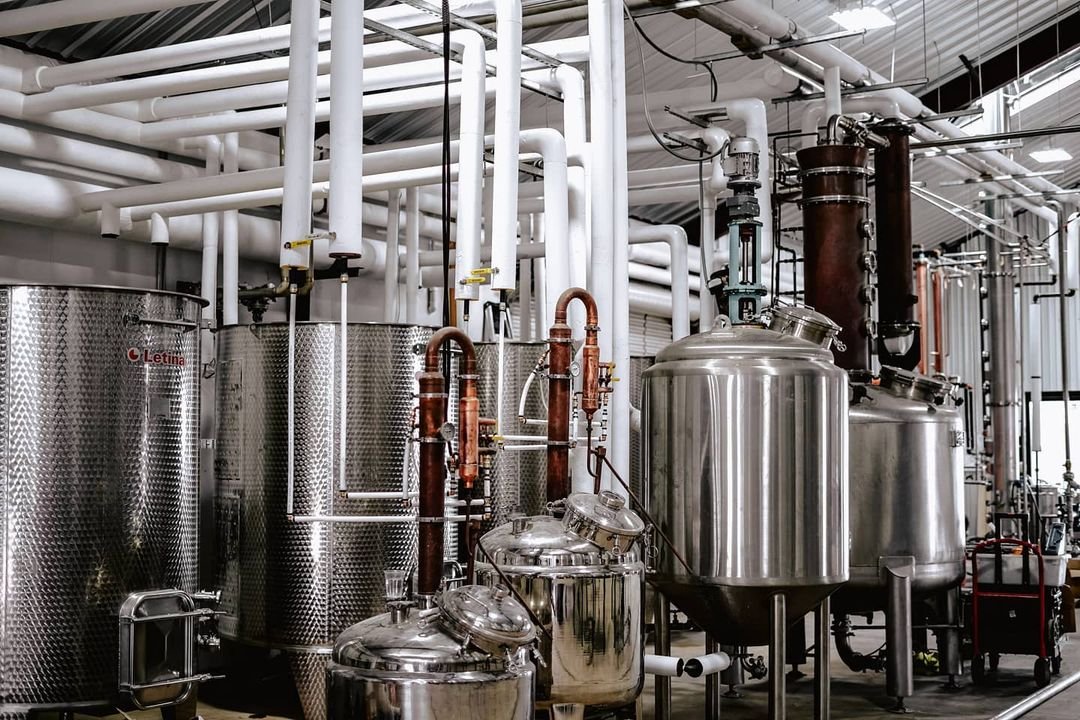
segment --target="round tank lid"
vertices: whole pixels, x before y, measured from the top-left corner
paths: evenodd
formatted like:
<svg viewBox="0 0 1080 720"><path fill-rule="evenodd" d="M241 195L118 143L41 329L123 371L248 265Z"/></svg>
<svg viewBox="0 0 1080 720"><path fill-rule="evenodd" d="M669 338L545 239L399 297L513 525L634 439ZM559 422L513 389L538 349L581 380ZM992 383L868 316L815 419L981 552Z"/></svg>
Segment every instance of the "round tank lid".
<svg viewBox="0 0 1080 720"><path fill-rule="evenodd" d="M536 636L536 631L524 607L505 587L470 585L445 591L440 600L440 607L444 624L448 632L462 641L492 653L514 650L533 641Z"/></svg>
<svg viewBox="0 0 1080 720"><path fill-rule="evenodd" d="M623 551L627 550L633 542L645 529L645 524L639 516L625 507L625 500L617 494L609 491L603 491L596 495L589 493L573 493L566 500L566 511L563 522L566 529L608 550L618 548Z"/></svg>
<svg viewBox="0 0 1080 720"><path fill-rule="evenodd" d="M770 324L770 329L780 333L808 340L824 348L828 348L842 328L825 315L805 306L776 306L771 309L772 317Z"/></svg>
<svg viewBox="0 0 1080 720"><path fill-rule="evenodd" d="M647 374L665 374L664 364L670 362L698 362L740 357L821 360L832 361L832 354L819 343L788 333L783 333L756 325L739 325L733 326L718 322L707 331L691 335L669 345L656 355L656 364L643 372Z"/></svg>
<svg viewBox="0 0 1080 720"><path fill-rule="evenodd" d="M928 402L941 403L952 390L952 384L944 378L939 376L928 376L893 366L882 366L880 373L882 387L901 397L907 397Z"/></svg>

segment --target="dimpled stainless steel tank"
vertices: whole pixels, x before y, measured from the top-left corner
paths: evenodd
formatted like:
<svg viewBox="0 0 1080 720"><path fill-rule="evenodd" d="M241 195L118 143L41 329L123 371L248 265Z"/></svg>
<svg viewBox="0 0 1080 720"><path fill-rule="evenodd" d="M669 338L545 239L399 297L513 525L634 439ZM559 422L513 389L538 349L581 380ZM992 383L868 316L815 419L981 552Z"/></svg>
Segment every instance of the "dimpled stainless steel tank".
<svg viewBox="0 0 1080 720"><path fill-rule="evenodd" d="M119 699L120 610L131 593L155 589L196 590L198 540L199 298L170 293L112 288L0 285L0 547L0 717L21 717L38 707L113 706Z"/></svg>
<svg viewBox="0 0 1080 720"><path fill-rule="evenodd" d="M849 582L836 594L833 607L837 610L873 610L885 607L885 581L878 558L910 556L915 559L912 592L917 595L953 588L964 578L963 485L964 435L962 414L949 400L949 382L886 366L881 371L881 386L862 385L850 409L851 549Z"/></svg>
<svg viewBox="0 0 1080 720"><path fill-rule="evenodd" d="M402 602L390 603L392 611L364 621L346 630L336 642L329 674L329 720L443 720L465 717L487 720L531 720L533 716L533 669L526 646L535 639L535 631L524 608L502 588L467 586L443 592L436 608L420 611Z"/></svg>
<svg viewBox="0 0 1080 720"><path fill-rule="evenodd" d="M770 638L770 597L779 591L785 595L787 617L793 622L825 598L848 577L847 449L847 377L827 349L837 329L826 317L802 308L776 308L771 329L753 325L730 326L720 321L710 331L685 338L665 348L644 375L643 426L650 514L694 572L688 573L670 550L660 546L659 568L650 579L672 602L722 642L735 645L762 645Z"/></svg>
<svg viewBox="0 0 1080 720"><path fill-rule="evenodd" d="M529 386L524 405L525 417L532 419L546 420L546 377L535 376L532 371L547 349L547 342L503 341L503 372L502 429L503 434L538 436L537 440L516 442L512 444L532 443L543 444L545 425L524 425L519 421L520 400L528 382ZM493 470L491 488L491 518L482 525L487 530L507 522L515 514L534 515L542 513L546 506L546 453L542 450L501 452ZM495 419L499 411L497 376L499 365L499 343L476 343L478 371L480 378L478 389L481 416Z"/></svg>
<svg viewBox="0 0 1080 720"><path fill-rule="evenodd" d="M644 502L645 498L643 493L644 483L644 472L642 452L641 431L640 427L631 431L630 452L630 472L629 485L634 494ZM643 388L643 373L656 362L654 356L634 356L630 357L629 371L627 380L628 384L631 406L640 412Z"/></svg>
<svg viewBox="0 0 1080 720"><path fill-rule="evenodd" d="M416 564L417 524L295 523L286 519L287 399L288 329L284 323L229 327L220 332L218 343L218 435L216 461L219 570L225 616L218 621L222 636L245 644L287 650L307 718L325 718L325 666L333 641L345 628L382 610L383 568L406 569ZM348 487L349 491L414 492L418 484L415 462L405 462L422 351L433 331L429 328L404 325L354 324L349 326L348 427ZM301 323L296 326L295 484L294 509L297 515L409 514L408 502L401 500L344 500L337 491L336 457L338 384L338 325L331 323Z"/></svg>
<svg viewBox="0 0 1080 720"><path fill-rule="evenodd" d="M645 523L624 507L622 497L606 491L598 495L577 492L565 500L566 513L562 520L548 515L518 518L484 535L479 543L527 603L547 631L540 634L540 649L545 662L537 670L537 706L545 707L566 705L608 708L624 706L635 701L643 686L643 610L644 567L637 545ZM476 569L478 581L496 585L502 579L478 549Z"/></svg>

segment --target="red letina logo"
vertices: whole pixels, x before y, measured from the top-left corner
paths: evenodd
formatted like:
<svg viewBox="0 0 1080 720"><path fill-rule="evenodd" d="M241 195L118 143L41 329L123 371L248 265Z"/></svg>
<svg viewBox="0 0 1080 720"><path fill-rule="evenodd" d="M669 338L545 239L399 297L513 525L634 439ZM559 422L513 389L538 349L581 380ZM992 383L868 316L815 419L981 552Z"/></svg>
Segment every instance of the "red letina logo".
<svg viewBox="0 0 1080 720"><path fill-rule="evenodd" d="M133 347L128 349L126 354L129 361L133 363L140 363L152 365L162 365L183 367L186 363L186 359L183 356L167 352L154 351L145 348L143 349Z"/></svg>

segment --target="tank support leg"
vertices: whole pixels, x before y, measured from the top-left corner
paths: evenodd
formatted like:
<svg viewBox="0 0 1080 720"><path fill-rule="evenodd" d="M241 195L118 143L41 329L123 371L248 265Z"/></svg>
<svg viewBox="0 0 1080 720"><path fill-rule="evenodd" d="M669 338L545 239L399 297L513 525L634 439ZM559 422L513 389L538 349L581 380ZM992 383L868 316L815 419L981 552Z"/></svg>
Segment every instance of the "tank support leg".
<svg viewBox="0 0 1080 720"><path fill-rule="evenodd" d="M830 686L831 680L830 670L831 648L830 629L831 625L830 598L825 598L814 611L814 720L830 720Z"/></svg>
<svg viewBox="0 0 1080 720"><path fill-rule="evenodd" d="M745 648L737 646L721 645L721 650L727 653L732 660L728 668L721 672L720 677L721 682L729 687L722 697L730 699L737 699L742 697L737 688L745 682L742 659Z"/></svg>
<svg viewBox="0 0 1080 720"><path fill-rule="evenodd" d="M782 593L776 593L771 598L771 625L769 655L769 720L785 720L786 714L786 679L784 671L785 664L786 636L787 623L786 618L786 596Z"/></svg>
<svg viewBox="0 0 1080 720"><path fill-rule="evenodd" d="M945 689L955 689L959 687L957 679L962 673L961 657L960 618L960 610L959 589L953 589L946 592L943 597L944 622L949 628L938 631L938 647L942 670L947 676Z"/></svg>
<svg viewBox="0 0 1080 720"><path fill-rule="evenodd" d="M786 648L786 663L792 667L787 676L792 680L797 680L806 676L799 667L806 664L808 660L806 644L806 616L802 616L788 629Z"/></svg>
<svg viewBox="0 0 1080 720"><path fill-rule="evenodd" d="M720 716L721 681L717 674L713 673L706 677L706 697L705 720L719 720ZM706 634L705 641L705 654L716 653L719 647L714 637L710 634Z"/></svg>
<svg viewBox="0 0 1080 720"><path fill-rule="evenodd" d="M893 712L906 712L903 699L914 694L914 674L912 654L912 580L914 573L914 558L910 556L880 558L879 563L885 575L887 589L886 634L887 655L886 678L887 694L897 700Z"/></svg>
<svg viewBox="0 0 1080 720"><path fill-rule="evenodd" d="M671 655L670 606L665 597L658 591L654 593L655 601L654 623L655 633L655 652L659 655ZM671 681L669 677L657 675L654 678L655 697L654 716L656 720L671 720Z"/></svg>

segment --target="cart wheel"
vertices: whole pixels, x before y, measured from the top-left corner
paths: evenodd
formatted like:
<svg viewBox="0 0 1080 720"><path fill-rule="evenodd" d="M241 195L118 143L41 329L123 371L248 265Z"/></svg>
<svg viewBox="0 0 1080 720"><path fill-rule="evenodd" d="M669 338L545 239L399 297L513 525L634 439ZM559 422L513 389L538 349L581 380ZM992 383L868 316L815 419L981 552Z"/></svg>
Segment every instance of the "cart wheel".
<svg viewBox="0 0 1080 720"><path fill-rule="evenodd" d="M1051 670L1053 675L1060 675L1061 669L1062 659L1060 655L1051 658Z"/></svg>
<svg viewBox="0 0 1080 720"><path fill-rule="evenodd" d="M990 672L997 672L999 666L1000 654L996 653L989 653L989 668Z"/></svg>
<svg viewBox="0 0 1080 720"><path fill-rule="evenodd" d="M979 655L971 659L971 670L972 680L975 685L981 685L985 683L986 679L986 661L984 655Z"/></svg>
<svg viewBox="0 0 1080 720"><path fill-rule="evenodd" d="M1035 661L1034 668L1034 675L1035 683L1038 688L1046 687L1051 682L1051 670L1050 663L1047 658L1039 658Z"/></svg>

